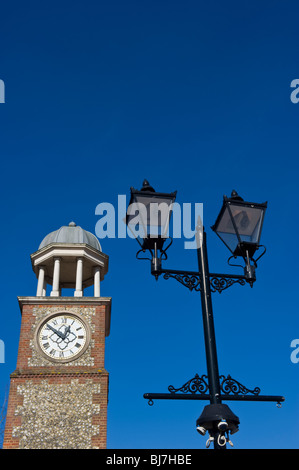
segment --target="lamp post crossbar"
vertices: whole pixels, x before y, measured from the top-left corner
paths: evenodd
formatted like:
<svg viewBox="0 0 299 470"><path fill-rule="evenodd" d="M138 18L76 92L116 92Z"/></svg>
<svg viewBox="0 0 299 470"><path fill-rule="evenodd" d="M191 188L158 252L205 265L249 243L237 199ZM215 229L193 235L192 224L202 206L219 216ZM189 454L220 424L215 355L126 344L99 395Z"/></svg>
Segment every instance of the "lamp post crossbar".
<svg viewBox="0 0 299 470"><path fill-rule="evenodd" d="M211 396L209 390L208 378L205 374L200 377L197 373L195 376L180 387L176 388L171 385L168 387L169 393L144 393L144 398L148 400L148 403L151 407L154 399L187 400L211 400ZM273 395L260 395L260 388L256 387L252 390L247 388L238 381L234 379L229 375L227 377L223 375L219 376L220 382L220 397L221 401L251 401L272 402L276 402L279 407L285 399L283 396Z"/></svg>
<svg viewBox="0 0 299 470"><path fill-rule="evenodd" d="M176 399L181 400L210 400L212 396L208 394L196 395L186 395L182 393L178 394L170 393L145 393L143 396L144 398L149 400L149 406L153 405L153 399L168 399L172 400ZM220 396L222 401L245 401L276 402L279 407L285 399L283 396L267 395L252 396L250 395L237 395L221 394Z"/></svg>

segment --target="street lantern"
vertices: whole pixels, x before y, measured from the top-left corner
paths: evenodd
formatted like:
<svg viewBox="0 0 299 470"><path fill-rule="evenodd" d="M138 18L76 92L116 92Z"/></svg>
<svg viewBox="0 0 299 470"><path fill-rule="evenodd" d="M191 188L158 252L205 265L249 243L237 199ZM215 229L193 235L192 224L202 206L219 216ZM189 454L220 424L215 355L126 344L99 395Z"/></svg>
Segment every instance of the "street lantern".
<svg viewBox="0 0 299 470"><path fill-rule="evenodd" d="M232 191L231 197L224 196L223 201L223 205L215 223L211 228L219 237L231 252L234 257L242 256L245 260L252 259L254 254L259 247L261 233L265 211L267 207L267 202L259 204L258 203L246 202L238 195L236 191Z"/></svg>
<svg viewBox="0 0 299 470"><path fill-rule="evenodd" d="M141 247L142 251L149 250L158 250L163 251L163 245L168 236L170 219L172 211L172 206L176 197L176 191L171 193L157 193L147 180L144 180L141 190L137 190L131 187L131 197L126 218L126 223L133 235L137 240Z"/></svg>

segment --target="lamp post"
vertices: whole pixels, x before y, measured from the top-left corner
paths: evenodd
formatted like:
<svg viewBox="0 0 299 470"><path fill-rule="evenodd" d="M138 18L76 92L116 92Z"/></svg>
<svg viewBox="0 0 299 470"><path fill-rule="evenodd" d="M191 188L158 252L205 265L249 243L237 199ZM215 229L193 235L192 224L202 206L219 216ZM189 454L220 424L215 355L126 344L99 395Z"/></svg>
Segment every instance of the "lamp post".
<svg viewBox="0 0 299 470"><path fill-rule="evenodd" d="M213 441L215 449L225 449L227 441L231 444L230 435L238 431L239 419L223 401L275 401L279 406L285 397L261 395L258 387L250 390L230 376L219 375L212 303L212 292L221 292L236 283L243 285L248 284L252 287L256 279L255 269L258 261L266 251L264 247L262 253L258 258L254 258L256 251L263 246L259 244L267 203L260 204L244 201L234 190L230 198L224 196L221 210L212 228L233 254L229 259L241 257L244 261L244 275L210 273L208 261L206 233L199 219L196 231L198 271L162 269L162 261L167 258L166 252L172 243L172 239L167 235L173 204L176 198L176 193L157 193L145 179L141 191L131 188L131 198L127 213L126 223L138 241L140 248L136 255L137 259L147 259L151 261L151 272L157 280L162 274L164 279L174 278L190 290L200 291L207 370L207 375L197 375L178 388L168 386L169 393L145 393L144 396L152 406L154 399L207 400L211 403L206 405L196 423L197 430L202 436L208 432L207 448ZM166 239L170 241L165 248Z"/></svg>

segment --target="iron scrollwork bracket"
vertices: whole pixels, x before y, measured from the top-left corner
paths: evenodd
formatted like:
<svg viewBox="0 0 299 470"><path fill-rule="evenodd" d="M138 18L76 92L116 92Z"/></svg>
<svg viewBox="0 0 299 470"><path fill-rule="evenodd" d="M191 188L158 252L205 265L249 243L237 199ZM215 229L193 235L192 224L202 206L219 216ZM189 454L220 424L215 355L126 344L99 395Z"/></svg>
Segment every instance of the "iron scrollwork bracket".
<svg viewBox="0 0 299 470"><path fill-rule="evenodd" d="M219 293L233 285L233 284L238 283L243 287L246 283L245 277L241 276L236 276L238 275L232 276L225 275L219 274L221 275L210 274L210 287L212 292L214 292L218 291Z"/></svg>
<svg viewBox="0 0 299 470"><path fill-rule="evenodd" d="M198 393L203 394L207 393L209 389L208 381L208 377L206 375L202 375L201 378L197 373L193 378L188 381L179 388L175 388L174 386L170 385L168 389L170 393L175 393L179 392L184 393L189 393L194 394L198 392Z"/></svg>
<svg viewBox="0 0 299 470"><path fill-rule="evenodd" d="M201 282L200 273L193 271L184 271L174 270L160 269L159 275L163 274L163 278L167 280L171 278L175 279L191 291L201 292ZM216 292L216 291L220 293L234 284L237 283L243 286L246 284L246 280L245 276L239 275L232 275L209 273L210 281L210 286L211 292Z"/></svg>
<svg viewBox="0 0 299 470"><path fill-rule="evenodd" d="M259 387L256 387L252 390L249 389L236 380L234 379L229 375L226 378L223 374L219 377L220 381L220 386L221 392L222 392L226 395L233 395L237 396L242 395L242 396L250 394L255 395L259 395L261 391Z"/></svg>
<svg viewBox="0 0 299 470"><path fill-rule="evenodd" d="M201 290L200 283L200 278L199 274L195 273L185 272L180 272L168 270L168 271L163 270L163 278L167 280L170 278L174 278L175 279L190 290L200 291Z"/></svg>
<svg viewBox="0 0 299 470"><path fill-rule="evenodd" d="M209 387L207 374L200 377L197 373L193 378L189 380L180 387L176 389L173 385L169 385L168 390L171 393L145 393L144 398L148 400L148 403L151 407L154 403L154 399L197 399L208 400L210 396L209 393Z"/></svg>

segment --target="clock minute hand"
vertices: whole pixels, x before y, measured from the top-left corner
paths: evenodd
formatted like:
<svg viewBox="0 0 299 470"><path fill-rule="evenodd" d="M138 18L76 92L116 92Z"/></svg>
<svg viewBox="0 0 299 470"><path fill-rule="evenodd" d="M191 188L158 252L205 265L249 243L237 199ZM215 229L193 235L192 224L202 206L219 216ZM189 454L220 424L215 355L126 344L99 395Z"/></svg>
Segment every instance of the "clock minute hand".
<svg viewBox="0 0 299 470"><path fill-rule="evenodd" d="M49 324L46 325L58 336L62 339L66 338L64 337L66 336L62 335L64 334L54 328Z"/></svg>
<svg viewBox="0 0 299 470"><path fill-rule="evenodd" d="M68 328L67 326L63 335L63 338L64 340L70 331L70 326L68 326Z"/></svg>

